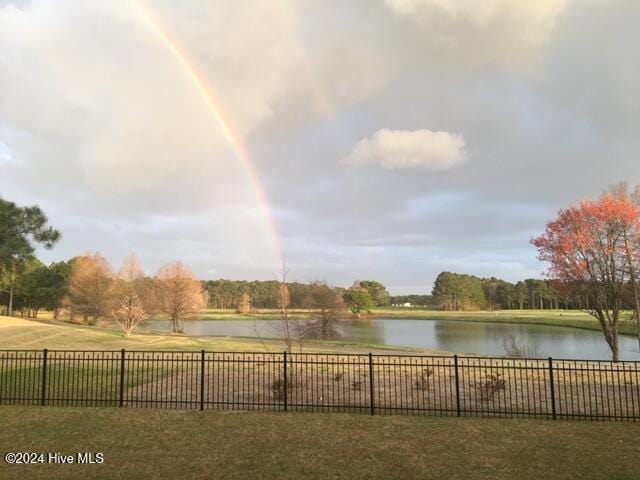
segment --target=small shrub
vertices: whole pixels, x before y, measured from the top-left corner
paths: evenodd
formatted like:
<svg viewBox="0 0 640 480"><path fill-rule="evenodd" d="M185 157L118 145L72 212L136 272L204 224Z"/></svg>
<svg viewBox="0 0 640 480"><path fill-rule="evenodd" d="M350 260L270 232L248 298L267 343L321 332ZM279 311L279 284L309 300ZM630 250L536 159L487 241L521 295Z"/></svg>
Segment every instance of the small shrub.
<svg viewBox="0 0 640 480"><path fill-rule="evenodd" d="M277 378L271 383L271 388L273 395L276 400L283 400L285 397L285 381L281 378ZM291 382L287 382L287 390L290 392L292 388Z"/></svg>
<svg viewBox="0 0 640 480"><path fill-rule="evenodd" d="M363 383L363 381L360 381L357 380L353 381L351 386L353 391L360 391Z"/></svg>
<svg viewBox="0 0 640 480"><path fill-rule="evenodd" d="M495 373L489 373L485 378L475 386L479 391L481 401L488 401L493 399L496 393L500 391L505 390L506 383L501 374Z"/></svg>
<svg viewBox="0 0 640 480"><path fill-rule="evenodd" d="M343 373L339 372L341 373L336 373L333 377L333 381L336 382L337 382L341 381L344 377L344 373Z"/></svg>
<svg viewBox="0 0 640 480"><path fill-rule="evenodd" d="M432 369L428 368L422 370L420 376L415 382L415 388L420 391L426 391L428 387L428 380L434 373Z"/></svg>

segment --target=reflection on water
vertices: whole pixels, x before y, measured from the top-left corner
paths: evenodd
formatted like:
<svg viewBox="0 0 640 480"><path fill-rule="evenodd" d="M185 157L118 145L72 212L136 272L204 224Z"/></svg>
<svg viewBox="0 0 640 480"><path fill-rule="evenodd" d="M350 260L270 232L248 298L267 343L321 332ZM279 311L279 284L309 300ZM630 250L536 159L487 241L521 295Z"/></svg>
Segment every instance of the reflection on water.
<svg viewBox="0 0 640 480"><path fill-rule="evenodd" d="M342 321L339 328L342 338L361 343L413 347L454 352L501 356L505 355L504 340L514 335L524 346L534 346L539 356L559 358L598 359L610 360L610 351L601 333L597 331L539 325L505 324L496 323L430 320L414 320L374 319L376 320ZM256 330L261 337L274 337L274 321L259 320L215 321L201 321L195 320L182 322L185 335L198 336L208 335L223 336L241 336L256 337ZM635 338L630 336L620 336L620 357L624 360L640 360L640 352ZM171 331L170 321L151 321L146 323L144 328Z"/></svg>

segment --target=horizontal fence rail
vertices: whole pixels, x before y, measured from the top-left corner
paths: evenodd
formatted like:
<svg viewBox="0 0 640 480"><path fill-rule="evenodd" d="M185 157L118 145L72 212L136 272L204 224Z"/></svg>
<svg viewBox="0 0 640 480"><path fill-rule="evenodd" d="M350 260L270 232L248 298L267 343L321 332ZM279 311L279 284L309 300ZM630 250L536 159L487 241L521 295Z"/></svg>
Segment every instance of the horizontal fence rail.
<svg viewBox="0 0 640 480"><path fill-rule="evenodd" d="M390 355L200 352L0 350L0 405L104 406L134 408L212 409L283 411L358 412L370 414L433 414L438 415L567 419L640 420L640 362L620 362L573 360L494 358L463 356Z"/></svg>

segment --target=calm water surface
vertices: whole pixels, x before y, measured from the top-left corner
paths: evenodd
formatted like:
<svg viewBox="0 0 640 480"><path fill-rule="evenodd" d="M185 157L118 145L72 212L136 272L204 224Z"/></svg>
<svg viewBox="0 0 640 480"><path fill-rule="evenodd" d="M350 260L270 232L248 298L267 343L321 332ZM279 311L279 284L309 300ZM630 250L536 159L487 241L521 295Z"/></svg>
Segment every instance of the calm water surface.
<svg viewBox="0 0 640 480"><path fill-rule="evenodd" d="M475 322L430 320L373 319L375 320L345 321L339 323L343 339L372 344L440 350L452 352L501 356L506 354L504 340L513 335L519 344L540 357L591 359L610 360L610 350L600 332L563 327ZM182 323L185 335L194 336L256 336L256 329L262 337L275 337L274 321L259 320L211 321L190 320ZM620 356L622 360L640 360L640 352L635 336L620 336ZM143 328L170 331L172 326L169 321L148 321Z"/></svg>

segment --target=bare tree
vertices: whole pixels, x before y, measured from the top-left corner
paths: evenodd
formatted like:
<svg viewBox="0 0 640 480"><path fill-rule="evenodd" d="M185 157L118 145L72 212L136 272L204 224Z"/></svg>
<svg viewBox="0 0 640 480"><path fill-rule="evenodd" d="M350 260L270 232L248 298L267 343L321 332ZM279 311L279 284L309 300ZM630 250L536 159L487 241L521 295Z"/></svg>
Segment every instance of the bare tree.
<svg viewBox="0 0 640 480"><path fill-rule="evenodd" d="M274 326L276 335L283 339L288 353L292 353L294 341L298 341L300 352L302 349L302 345L303 341L301 333L301 327L297 319L291 318L289 311L290 299L288 283L288 277L290 270L286 265L284 259L280 270L277 275L279 283L278 296L277 304L280 311L280 320Z"/></svg>
<svg viewBox="0 0 640 480"><path fill-rule="evenodd" d="M83 316L86 323L96 325L99 318L107 314L110 310L111 303L113 299L113 272L108 262L99 252L74 259L68 290L68 301L72 314L78 313Z"/></svg>
<svg viewBox="0 0 640 480"><path fill-rule="evenodd" d="M154 309L155 303L155 295L153 287L145 278L143 269L135 254L131 254L125 260L123 267L119 272L115 285L114 293L116 309L111 313L114 319L122 329L126 337L130 336L138 325L142 322L148 319Z"/></svg>
<svg viewBox="0 0 640 480"><path fill-rule="evenodd" d="M178 333L181 331L179 322L187 316L197 313L206 307L206 298L202 284L193 272L192 272L180 262L176 262L162 267L156 276L156 280L158 288L159 304L160 310L169 315L173 323L173 332Z"/></svg>
<svg viewBox="0 0 640 480"><path fill-rule="evenodd" d="M337 322L346 315L347 308L342 295L336 289L331 287L324 282L316 281L311 284L308 294L305 299L305 307L313 311L313 320L306 324L304 330L303 335L308 338L332 339L341 337Z"/></svg>

